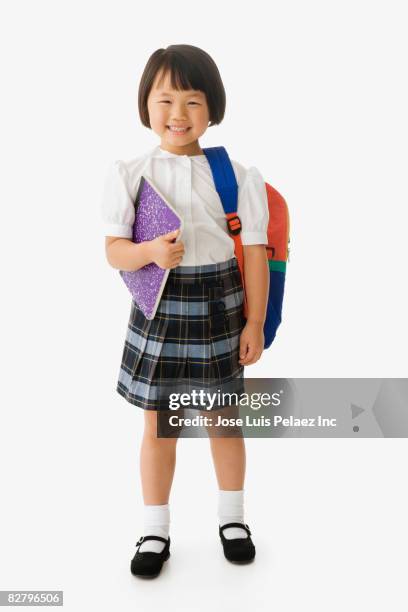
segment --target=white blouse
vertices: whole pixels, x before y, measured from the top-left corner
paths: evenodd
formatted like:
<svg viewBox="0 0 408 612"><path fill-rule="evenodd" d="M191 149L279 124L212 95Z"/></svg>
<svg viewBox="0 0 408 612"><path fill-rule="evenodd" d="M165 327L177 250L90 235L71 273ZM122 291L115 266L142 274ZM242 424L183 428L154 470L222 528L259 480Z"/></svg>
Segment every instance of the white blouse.
<svg viewBox="0 0 408 612"><path fill-rule="evenodd" d="M223 262L234 257L234 241L228 232L225 213L222 204L215 187L210 167L205 155L188 156L171 153L158 146L146 154L128 161L118 160L112 164L108 170L103 190L101 212L104 235L131 239L135 215L134 204L141 175L145 176L171 204L183 219L184 228L180 239L186 248L180 266L193 266ZM241 235L242 245L267 244L267 229L269 216L266 190L264 180L259 171L254 167L246 169L236 161L231 160L238 184L238 204L237 213L241 220L242 228Z"/></svg>

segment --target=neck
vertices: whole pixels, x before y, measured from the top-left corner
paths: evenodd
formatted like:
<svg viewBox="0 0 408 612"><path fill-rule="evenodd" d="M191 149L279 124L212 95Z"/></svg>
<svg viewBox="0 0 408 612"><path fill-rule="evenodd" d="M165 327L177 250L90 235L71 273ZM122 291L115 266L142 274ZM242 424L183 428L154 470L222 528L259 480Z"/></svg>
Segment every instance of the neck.
<svg viewBox="0 0 408 612"><path fill-rule="evenodd" d="M197 141L182 146L178 146L162 142L161 141L160 147L164 150L177 155L186 155L190 156L197 155L202 155L204 154L197 140Z"/></svg>

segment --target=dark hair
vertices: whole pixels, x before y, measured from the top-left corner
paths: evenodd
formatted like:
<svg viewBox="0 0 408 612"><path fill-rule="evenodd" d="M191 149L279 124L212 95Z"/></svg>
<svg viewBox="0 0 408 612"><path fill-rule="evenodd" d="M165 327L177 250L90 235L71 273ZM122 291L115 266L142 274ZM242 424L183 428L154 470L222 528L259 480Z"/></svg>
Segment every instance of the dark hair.
<svg viewBox="0 0 408 612"><path fill-rule="evenodd" d="M166 48L156 50L150 57L143 72L139 86L138 97L139 114L142 124L151 129L147 105L147 101L154 81L158 72L163 69L163 77L166 72L170 71L171 84L174 89L181 90L194 89L204 91L209 109L210 126L221 123L225 114L226 98L225 91L218 68L208 53L197 47L185 44L171 45Z"/></svg>

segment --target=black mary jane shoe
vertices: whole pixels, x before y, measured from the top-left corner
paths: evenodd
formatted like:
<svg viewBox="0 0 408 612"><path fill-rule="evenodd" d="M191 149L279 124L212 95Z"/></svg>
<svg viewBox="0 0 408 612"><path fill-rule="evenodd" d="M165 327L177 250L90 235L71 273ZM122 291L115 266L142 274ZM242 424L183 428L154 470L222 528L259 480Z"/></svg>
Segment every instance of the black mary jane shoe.
<svg viewBox="0 0 408 612"><path fill-rule="evenodd" d="M231 522L219 527L219 533L223 547L224 553L227 560L238 563L249 563L255 558L255 547L250 536L251 536L251 532L247 524L244 524L236 522ZM223 530L230 527L238 527L243 529L248 533L247 538L242 538L226 539L223 533Z"/></svg>
<svg viewBox="0 0 408 612"><path fill-rule="evenodd" d="M131 573L136 576L153 578L159 575L164 562L170 557L170 535L167 540L163 537L152 535L142 536L136 544L137 551L131 562ZM144 552L139 552L141 544L149 540L157 540L165 543L165 546L161 552L157 553L148 551Z"/></svg>

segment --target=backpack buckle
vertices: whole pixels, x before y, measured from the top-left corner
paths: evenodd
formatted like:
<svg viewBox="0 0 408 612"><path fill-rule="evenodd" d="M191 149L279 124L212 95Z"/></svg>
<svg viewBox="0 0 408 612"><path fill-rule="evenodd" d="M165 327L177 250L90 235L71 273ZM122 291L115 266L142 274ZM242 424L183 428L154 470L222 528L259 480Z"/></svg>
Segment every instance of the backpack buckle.
<svg viewBox="0 0 408 612"><path fill-rule="evenodd" d="M237 214L235 216L228 218L227 219L227 224L228 230L231 235L237 235L241 232L242 228L241 221Z"/></svg>

